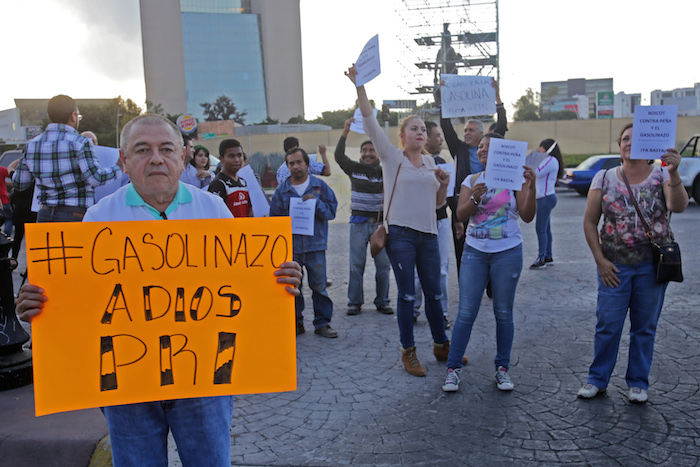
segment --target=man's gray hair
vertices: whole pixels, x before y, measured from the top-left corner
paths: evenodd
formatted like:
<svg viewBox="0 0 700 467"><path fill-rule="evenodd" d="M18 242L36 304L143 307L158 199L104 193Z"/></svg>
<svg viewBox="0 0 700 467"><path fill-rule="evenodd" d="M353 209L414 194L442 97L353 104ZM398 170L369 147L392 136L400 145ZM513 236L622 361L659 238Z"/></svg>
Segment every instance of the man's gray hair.
<svg viewBox="0 0 700 467"><path fill-rule="evenodd" d="M120 138L120 146L122 149L126 149L130 140L133 127L137 124L157 125L158 124L169 126L176 138L176 142L178 143L180 148L184 147L184 140L181 132L175 124L163 116L156 114L145 114L136 117L130 121L123 127Z"/></svg>
<svg viewBox="0 0 700 467"><path fill-rule="evenodd" d="M483 133L484 132L484 128L483 123L479 120L475 119L471 119L467 121L467 125L472 123L476 125L478 131Z"/></svg>

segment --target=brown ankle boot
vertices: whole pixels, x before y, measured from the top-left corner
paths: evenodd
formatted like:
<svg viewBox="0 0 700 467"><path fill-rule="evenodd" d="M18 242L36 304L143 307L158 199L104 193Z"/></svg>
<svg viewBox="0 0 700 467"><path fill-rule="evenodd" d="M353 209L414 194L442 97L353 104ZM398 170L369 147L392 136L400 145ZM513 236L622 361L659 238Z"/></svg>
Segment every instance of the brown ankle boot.
<svg viewBox="0 0 700 467"><path fill-rule="evenodd" d="M450 340L440 344L434 342L434 348L433 352L435 356L438 361L447 361L448 359L450 348ZM462 364L465 365L469 362L467 357L462 357Z"/></svg>
<svg viewBox="0 0 700 467"><path fill-rule="evenodd" d="M409 374L416 376L422 377L426 376L426 372L424 368L420 363L417 357L416 352L416 346L408 349L402 349L402 361L405 367Z"/></svg>

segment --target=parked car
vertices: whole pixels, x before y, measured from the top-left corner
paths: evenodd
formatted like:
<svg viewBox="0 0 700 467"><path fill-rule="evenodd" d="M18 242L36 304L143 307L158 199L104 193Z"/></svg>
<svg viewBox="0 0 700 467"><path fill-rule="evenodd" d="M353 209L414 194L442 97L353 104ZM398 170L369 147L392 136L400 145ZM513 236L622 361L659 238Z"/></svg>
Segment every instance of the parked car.
<svg viewBox="0 0 700 467"><path fill-rule="evenodd" d="M700 204L700 134L694 134L680 151L682 160L678 171L683 184L690 196L692 196L696 203Z"/></svg>
<svg viewBox="0 0 700 467"><path fill-rule="evenodd" d="M7 168L11 163L20 158L22 154L22 150L18 149L14 150L9 150L4 152L0 157L0 166Z"/></svg>
<svg viewBox="0 0 700 467"><path fill-rule="evenodd" d="M574 169L566 169L564 177L559 180L559 185L575 190L582 196L586 196L589 190L592 179L598 171L616 167L622 163L619 155L609 154L611 155L600 155L592 156L583 161Z"/></svg>

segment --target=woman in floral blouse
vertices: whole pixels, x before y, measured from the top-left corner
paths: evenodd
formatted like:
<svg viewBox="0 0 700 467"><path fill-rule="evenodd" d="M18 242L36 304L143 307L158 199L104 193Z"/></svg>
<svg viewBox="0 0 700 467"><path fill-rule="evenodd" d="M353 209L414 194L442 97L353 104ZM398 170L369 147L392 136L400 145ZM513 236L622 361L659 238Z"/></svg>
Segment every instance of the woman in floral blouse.
<svg viewBox="0 0 700 467"><path fill-rule="evenodd" d="M598 282L597 319L594 343L594 358L589 370L587 382L577 393L580 398L591 398L605 391L616 362L623 327L628 310L630 315L630 343L626 382L629 388L629 401L639 403L647 402L648 379L652 361L655 334L667 284L658 284L655 279L651 245L622 178L622 170L626 176L641 211L654 234L656 244L674 241L668 219L668 212L682 212L688 204L688 196L677 170L682 158L674 147L661 157L666 167L651 166L647 160L630 158L632 135L632 123L623 128L618 140L622 162L621 167L598 172L593 179L584 216L584 233L598 268ZM597 229L601 214L604 218L599 235Z"/></svg>

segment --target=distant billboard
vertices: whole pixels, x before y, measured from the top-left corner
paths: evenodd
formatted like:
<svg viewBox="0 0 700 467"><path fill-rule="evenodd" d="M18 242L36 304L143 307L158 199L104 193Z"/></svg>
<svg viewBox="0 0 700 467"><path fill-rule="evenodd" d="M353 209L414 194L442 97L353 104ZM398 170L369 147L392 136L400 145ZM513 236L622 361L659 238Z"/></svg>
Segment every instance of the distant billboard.
<svg viewBox="0 0 700 467"><path fill-rule="evenodd" d="M384 100L382 105L386 105L390 109L408 109L412 110L412 109L416 108L416 100Z"/></svg>
<svg viewBox="0 0 700 467"><path fill-rule="evenodd" d="M597 94L596 119L610 119L614 117L614 94L610 91L599 91Z"/></svg>

